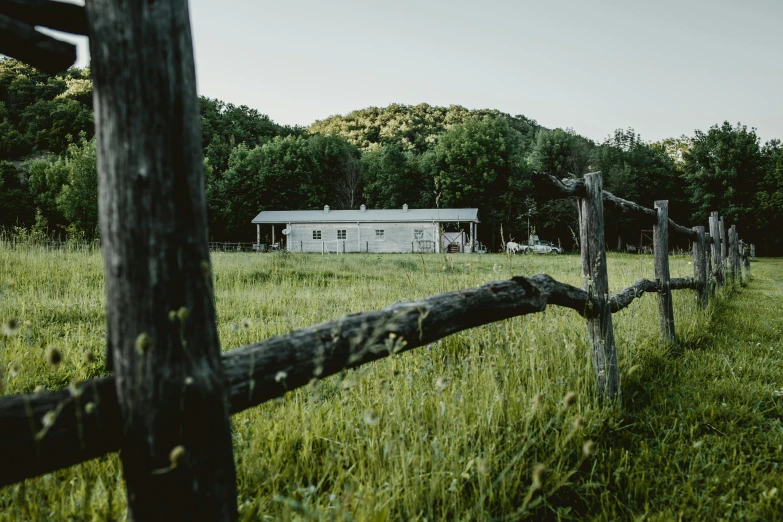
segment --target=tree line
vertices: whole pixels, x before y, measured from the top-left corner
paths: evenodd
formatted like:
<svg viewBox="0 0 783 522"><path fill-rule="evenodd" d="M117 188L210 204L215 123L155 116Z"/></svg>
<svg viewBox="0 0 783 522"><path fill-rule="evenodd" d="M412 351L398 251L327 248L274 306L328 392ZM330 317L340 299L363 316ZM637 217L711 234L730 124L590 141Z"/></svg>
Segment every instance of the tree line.
<svg viewBox="0 0 783 522"><path fill-rule="evenodd" d="M528 117L488 109L469 110L459 106L401 105L364 109L318 121L307 128L279 125L256 110L201 96L200 107L210 235L214 241L253 241L255 233L249 222L260 210L318 209L327 204L336 209L354 209L363 203L372 208L478 207L480 212L479 238L495 251L508 238L526 239L529 223L543 237L573 249L578 235L576 207L572 201L539 201L531 188L530 173L536 169L561 177L580 176L589 171L602 171L606 190L649 207L655 199L669 199L672 219L684 224L705 222L711 210L717 210L744 232L744 239L757 243L760 254L783 254L779 231L783 225L783 147L778 139L762 143L754 128L725 122L694 134L652 143L644 141L633 129L620 129L599 144L568 129L547 129ZM11 59L0 60L0 227L9 232L64 233L73 238L94 239L97 235L97 178L90 75L88 69L73 69L52 77ZM607 211L607 239L612 246L638 242L641 225Z"/></svg>

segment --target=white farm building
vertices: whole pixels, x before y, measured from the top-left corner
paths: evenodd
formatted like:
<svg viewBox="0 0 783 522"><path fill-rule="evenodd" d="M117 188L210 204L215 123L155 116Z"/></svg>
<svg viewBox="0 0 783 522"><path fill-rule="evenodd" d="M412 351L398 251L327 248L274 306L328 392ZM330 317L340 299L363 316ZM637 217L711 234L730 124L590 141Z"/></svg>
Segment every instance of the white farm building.
<svg viewBox="0 0 783 522"><path fill-rule="evenodd" d="M472 208L454 209L409 209L406 204L400 209L367 209L364 204L357 210L332 210L328 205L322 210L290 211L262 211L252 221L257 227L257 241L259 249L264 248L261 244L261 226L271 226L271 243L292 252L346 253L353 252L408 253L472 252L477 240L478 209Z"/></svg>

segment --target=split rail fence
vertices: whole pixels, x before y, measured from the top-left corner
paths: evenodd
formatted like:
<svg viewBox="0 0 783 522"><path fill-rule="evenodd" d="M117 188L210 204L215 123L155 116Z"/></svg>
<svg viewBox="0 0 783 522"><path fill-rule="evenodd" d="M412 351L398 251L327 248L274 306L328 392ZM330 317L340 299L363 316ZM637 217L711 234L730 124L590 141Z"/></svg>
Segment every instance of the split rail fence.
<svg viewBox="0 0 783 522"><path fill-rule="evenodd" d="M584 179L559 179L543 173L534 174L534 183L540 195L579 198L583 288L558 282L546 274L493 282L478 287L435 295L422 300L396 304L380 310L346 316L223 353L222 363L232 415L308 384L314 377L323 378L387 356L420 347L459 331L513 317L544 311L547 305L566 306L586 318L597 387L603 398L615 399L620 385L611 314L621 311L646 292L658 293L660 332L665 341L674 342L675 330L671 293L675 290L694 289L701 305L705 305L717 286L733 281L738 283L749 276L749 258L742 253L734 224L727 230L715 211L710 218L710 235L702 225L688 229L668 219L668 201L656 201L654 210L616 197L602 189L601 172L584 175ZM75 464L120 449L123 431L115 380L112 376L84 382L68 389L0 398L0 429L7 444L0 445L0 461L18 463L0 468L0 485L5 485ZM609 296L603 216L604 204L652 223L654 232L655 279L642 279L617 294ZM692 241L694 277L669 278L668 233L684 234ZM387 348L391 333L398 341L391 350Z"/></svg>
<svg viewBox="0 0 783 522"><path fill-rule="evenodd" d="M671 292L682 288L696 289L700 304L706 304L714 286L742 280L736 227L727 230L715 212L710 218L708 234L703 227L686 228L668 220L668 202L657 201L653 210L603 192L601 173L586 174L583 179L559 180L543 173L533 176L540 195L579 198L583 288L560 283L549 276L517 277L340 318L222 353L217 336L207 229L199 120L187 0L140 2L93 0L81 6L46 0L0 0L0 51L51 73L63 70L75 61L75 47L35 30L36 25L89 36L98 150L100 224L107 295L107 363L112 375L76 384L63 390L0 397L0 487L120 450L130 515L132 520L233 520L237 518L235 473L228 416L282 395L310 382L393 354L420 347L455 332L505 319L543 311L548 304L570 308L586 319L598 392L605 401L617 398L620 385L611 316L648 291L658 293L661 334L667 342L676 338ZM654 227L655 279L643 279L615 295L609 295L603 217L604 204L631 214ZM668 233L685 235L693 241L694 278L670 279L668 260Z"/></svg>

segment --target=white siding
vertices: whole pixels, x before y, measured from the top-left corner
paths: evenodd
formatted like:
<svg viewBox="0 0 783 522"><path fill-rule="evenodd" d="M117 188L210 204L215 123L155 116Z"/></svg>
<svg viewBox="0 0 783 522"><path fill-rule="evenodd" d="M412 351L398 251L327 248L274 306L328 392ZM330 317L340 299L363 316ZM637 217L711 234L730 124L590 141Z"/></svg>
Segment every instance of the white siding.
<svg viewBox="0 0 783 522"><path fill-rule="evenodd" d="M322 252L326 240L329 251L334 252L338 230L346 230L346 238L337 243L341 251L350 252L408 253L413 251L418 252L420 243L414 236L414 230L423 230L423 241L430 241L430 252L435 244L438 227L436 223L425 223L348 223L290 224L291 231L287 238L289 251L298 252ZM313 239L313 231L321 231L321 239ZM383 239L377 238L376 230L384 230Z"/></svg>

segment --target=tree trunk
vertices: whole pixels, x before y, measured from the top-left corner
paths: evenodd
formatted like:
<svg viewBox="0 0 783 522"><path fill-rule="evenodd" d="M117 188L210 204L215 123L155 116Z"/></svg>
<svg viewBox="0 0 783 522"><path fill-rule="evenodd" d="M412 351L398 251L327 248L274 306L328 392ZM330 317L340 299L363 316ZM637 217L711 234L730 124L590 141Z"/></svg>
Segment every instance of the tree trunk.
<svg viewBox="0 0 783 522"><path fill-rule="evenodd" d="M92 0L87 3L98 153L100 215L107 298L107 340L123 425L121 455L132 520L232 520L236 518L235 472L215 315L209 259L199 117L187 0L158 0L154 2L126 2L119 0Z"/></svg>

